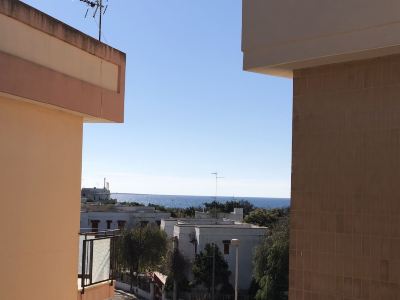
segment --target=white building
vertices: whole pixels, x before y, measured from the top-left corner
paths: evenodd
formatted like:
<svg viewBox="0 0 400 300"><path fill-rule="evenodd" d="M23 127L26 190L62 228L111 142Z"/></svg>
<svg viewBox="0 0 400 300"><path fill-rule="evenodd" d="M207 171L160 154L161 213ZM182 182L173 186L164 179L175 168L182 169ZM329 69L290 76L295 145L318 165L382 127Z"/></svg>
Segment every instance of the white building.
<svg viewBox="0 0 400 300"><path fill-rule="evenodd" d="M157 211L154 207L140 206L120 206L116 205L106 210L105 211L104 206L92 206L82 210L81 212L80 225L82 231L99 231L111 229L119 229L130 228L138 224L155 224L160 225L162 219L169 218L171 213Z"/></svg>
<svg viewBox="0 0 400 300"><path fill-rule="evenodd" d="M230 279L231 284L234 285L236 248L229 244L232 239L240 239L239 254L239 289L243 290L247 290L250 286L252 278L252 262L255 248L261 241L267 232L267 228L244 223L237 222L227 219L195 219L163 219L161 222L161 228L166 232L168 237L176 237L179 250L183 256L187 259L190 264L194 261L196 255L205 248L206 244L216 244L227 262L232 273ZM191 274L188 278L191 279Z"/></svg>
<svg viewBox="0 0 400 300"><path fill-rule="evenodd" d="M229 219L235 221L242 222L243 220L244 215L243 212L243 208L234 208L234 211L230 213L224 213L218 212L216 216L213 216L221 219ZM213 214L209 212L205 212L195 211L195 217L196 219L203 218L210 218L212 215Z"/></svg>

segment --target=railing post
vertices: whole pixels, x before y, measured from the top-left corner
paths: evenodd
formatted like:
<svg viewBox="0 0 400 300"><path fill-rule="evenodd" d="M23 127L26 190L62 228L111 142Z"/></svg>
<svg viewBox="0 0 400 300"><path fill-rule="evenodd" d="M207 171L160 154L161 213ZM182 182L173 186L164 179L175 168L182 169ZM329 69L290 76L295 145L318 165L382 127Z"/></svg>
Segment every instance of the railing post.
<svg viewBox="0 0 400 300"><path fill-rule="evenodd" d="M93 282L93 277L92 279L93 275L93 244L94 240L92 238L90 241L90 252L89 269L89 281L91 285Z"/></svg>
<svg viewBox="0 0 400 300"><path fill-rule="evenodd" d="M85 282L84 284L86 269L85 271L86 257L86 237L85 235L85 240L82 241L82 265L81 285L82 290L81 293L84 294Z"/></svg>

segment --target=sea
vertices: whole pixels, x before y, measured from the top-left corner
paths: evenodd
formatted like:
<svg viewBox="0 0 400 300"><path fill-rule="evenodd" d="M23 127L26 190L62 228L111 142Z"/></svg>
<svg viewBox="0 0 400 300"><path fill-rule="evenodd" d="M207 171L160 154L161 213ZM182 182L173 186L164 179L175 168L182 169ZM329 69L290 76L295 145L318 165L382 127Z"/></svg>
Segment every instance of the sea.
<svg viewBox="0 0 400 300"><path fill-rule="evenodd" d="M137 202L145 205L152 204L161 205L165 207L174 208L203 207L204 203L214 201L216 196L207 196L163 195L144 194L126 193L111 193L111 197L119 202ZM290 204L290 198L247 197L236 197L218 196L216 200L223 203L225 202L235 200L235 201L246 200L253 204L255 207L262 208L279 208L288 207Z"/></svg>

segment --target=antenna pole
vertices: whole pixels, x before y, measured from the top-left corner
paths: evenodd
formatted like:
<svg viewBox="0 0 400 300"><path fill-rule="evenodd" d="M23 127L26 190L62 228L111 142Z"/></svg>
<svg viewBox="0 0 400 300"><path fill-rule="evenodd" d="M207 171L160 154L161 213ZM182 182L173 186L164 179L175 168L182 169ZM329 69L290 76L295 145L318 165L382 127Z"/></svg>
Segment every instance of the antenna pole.
<svg viewBox="0 0 400 300"><path fill-rule="evenodd" d="M215 201L217 201L218 191L218 179L225 178L223 177L218 176L218 172L214 172L210 174L215 175Z"/></svg>
<svg viewBox="0 0 400 300"><path fill-rule="evenodd" d="M108 5L108 0L106 0L107 5L104 8L103 5L103 0L78 0L84 3L88 6L87 10L85 14L85 19L87 15L90 8L93 9L94 9L93 18L96 18L97 16L98 11L99 13L98 34L98 40L101 41L102 29L102 15L106 12Z"/></svg>
<svg viewBox="0 0 400 300"><path fill-rule="evenodd" d="M99 41L101 41L101 35L102 19L102 0L100 0L100 7L99 22Z"/></svg>

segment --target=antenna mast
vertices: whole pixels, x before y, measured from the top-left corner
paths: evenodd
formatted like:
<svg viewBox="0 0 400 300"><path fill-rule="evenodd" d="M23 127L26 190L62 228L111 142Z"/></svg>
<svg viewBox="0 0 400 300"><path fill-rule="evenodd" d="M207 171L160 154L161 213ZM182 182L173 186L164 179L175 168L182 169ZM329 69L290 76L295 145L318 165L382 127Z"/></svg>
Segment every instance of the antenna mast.
<svg viewBox="0 0 400 300"><path fill-rule="evenodd" d="M214 172L210 174L215 175L215 201L217 200L218 192L218 179L225 178L223 177L218 176L218 172Z"/></svg>
<svg viewBox="0 0 400 300"><path fill-rule="evenodd" d="M88 7L85 14L85 18L86 18L89 11L89 9L94 9L94 11L92 17L96 19L97 12L99 12L99 17L98 32L99 32L98 36L98 40L101 41L102 29L102 15L104 15L108 7L108 0L105 0L106 1L106 5L104 7L103 2L104 0L80 0L80 1L85 3Z"/></svg>

